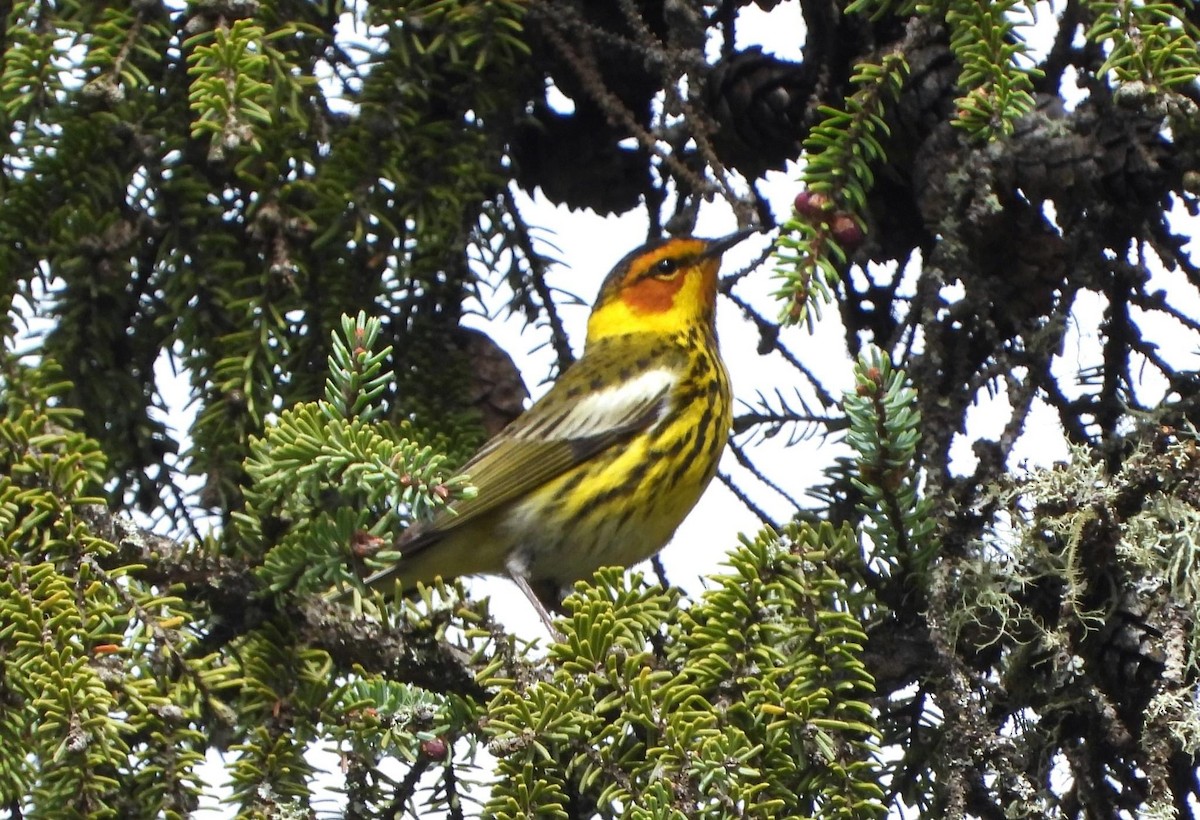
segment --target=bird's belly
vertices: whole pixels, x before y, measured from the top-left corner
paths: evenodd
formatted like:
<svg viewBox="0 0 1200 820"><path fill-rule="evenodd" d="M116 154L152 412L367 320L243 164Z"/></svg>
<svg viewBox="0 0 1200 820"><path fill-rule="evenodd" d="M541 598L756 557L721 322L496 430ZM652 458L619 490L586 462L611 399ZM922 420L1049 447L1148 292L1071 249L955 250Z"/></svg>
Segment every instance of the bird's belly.
<svg viewBox="0 0 1200 820"><path fill-rule="evenodd" d="M566 586L606 565L628 566L650 558L666 544L710 482L725 441L725 429L711 427L706 433L694 426L682 430L676 426L663 433L648 433L598 456L550 482L512 508L502 525L505 540L514 545L515 562L530 580Z"/></svg>

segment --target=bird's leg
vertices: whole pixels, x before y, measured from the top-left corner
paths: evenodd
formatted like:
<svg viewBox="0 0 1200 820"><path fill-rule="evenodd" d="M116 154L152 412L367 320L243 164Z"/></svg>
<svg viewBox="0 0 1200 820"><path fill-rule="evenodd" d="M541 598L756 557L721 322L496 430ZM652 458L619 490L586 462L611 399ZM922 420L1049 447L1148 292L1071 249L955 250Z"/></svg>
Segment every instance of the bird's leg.
<svg viewBox="0 0 1200 820"><path fill-rule="evenodd" d="M519 563L511 559L506 566L508 576L517 586L533 606L550 633L551 638L557 642L561 642L565 639L555 626L553 618L549 611L531 587Z"/></svg>

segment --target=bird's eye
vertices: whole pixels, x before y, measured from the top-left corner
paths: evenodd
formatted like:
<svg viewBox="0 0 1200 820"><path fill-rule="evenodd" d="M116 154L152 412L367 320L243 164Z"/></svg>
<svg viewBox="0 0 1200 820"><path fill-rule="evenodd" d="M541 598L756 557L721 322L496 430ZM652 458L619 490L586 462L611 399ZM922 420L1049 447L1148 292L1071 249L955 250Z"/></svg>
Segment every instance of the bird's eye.
<svg viewBox="0 0 1200 820"><path fill-rule="evenodd" d="M654 267L654 272L656 276L670 276L677 272L679 268L677 261L670 258L665 258L658 261Z"/></svg>

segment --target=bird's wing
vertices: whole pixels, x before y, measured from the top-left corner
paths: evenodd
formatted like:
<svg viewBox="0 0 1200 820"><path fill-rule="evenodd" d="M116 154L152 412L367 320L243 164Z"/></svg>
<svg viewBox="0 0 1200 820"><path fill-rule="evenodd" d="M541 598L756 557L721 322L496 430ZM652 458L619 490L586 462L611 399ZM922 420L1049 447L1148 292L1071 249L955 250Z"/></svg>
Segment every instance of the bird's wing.
<svg viewBox="0 0 1200 820"><path fill-rule="evenodd" d="M656 423L664 414L679 373L672 369L648 366L639 370L624 351L596 351L585 366L567 369L547 395L487 444L460 470L477 490L475 498L461 500L426 523L413 526L397 544L407 554L537 488L608 447Z"/></svg>

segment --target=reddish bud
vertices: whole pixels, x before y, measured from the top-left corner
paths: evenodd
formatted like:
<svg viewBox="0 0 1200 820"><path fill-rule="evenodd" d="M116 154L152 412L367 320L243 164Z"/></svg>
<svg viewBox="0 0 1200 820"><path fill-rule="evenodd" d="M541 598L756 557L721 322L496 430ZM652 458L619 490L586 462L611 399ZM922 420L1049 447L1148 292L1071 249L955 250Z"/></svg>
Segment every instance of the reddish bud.
<svg viewBox="0 0 1200 820"><path fill-rule="evenodd" d="M829 197L823 194L805 190L797 194L793 204L798 214L810 220L822 217L833 206Z"/></svg>
<svg viewBox="0 0 1200 820"><path fill-rule="evenodd" d="M93 647L93 655L106 655L115 653L121 650L117 644L100 644Z"/></svg>
<svg viewBox="0 0 1200 820"><path fill-rule="evenodd" d="M350 546L353 553L359 557L365 557L375 554L385 543L384 539L375 536L363 530L358 530L353 535Z"/></svg>
<svg viewBox="0 0 1200 820"><path fill-rule="evenodd" d="M853 217L845 213L838 213L833 218L831 224L831 232L834 238L844 250L853 251L861 245L864 235L861 227Z"/></svg>
<svg viewBox="0 0 1200 820"><path fill-rule="evenodd" d="M432 487L432 492L443 501L448 499L450 495L450 489L443 484L439 483Z"/></svg>
<svg viewBox="0 0 1200 820"><path fill-rule="evenodd" d="M445 759L449 750L449 746L443 738L436 737L431 739L422 741L420 745L421 752L426 756L435 761L440 761Z"/></svg>

